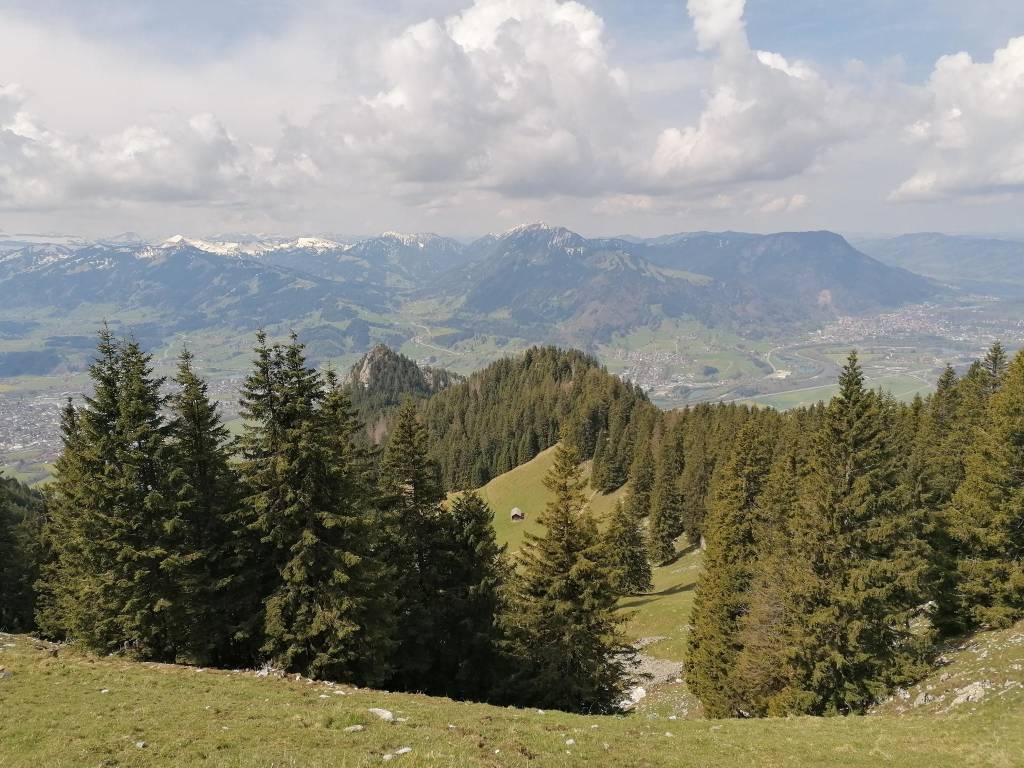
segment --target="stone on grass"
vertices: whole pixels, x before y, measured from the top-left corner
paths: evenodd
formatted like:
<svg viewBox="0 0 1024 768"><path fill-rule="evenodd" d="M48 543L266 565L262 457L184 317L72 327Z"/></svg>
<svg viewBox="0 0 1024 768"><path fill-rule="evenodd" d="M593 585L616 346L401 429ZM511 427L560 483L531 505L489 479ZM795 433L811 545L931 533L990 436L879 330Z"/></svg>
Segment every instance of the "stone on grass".
<svg viewBox="0 0 1024 768"><path fill-rule="evenodd" d="M389 710L381 708L370 708L368 711L380 719L389 722L394 721L394 714Z"/></svg>
<svg viewBox="0 0 1024 768"><path fill-rule="evenodd" d="M355 724L344 728L343 731L346 733L355 733L360 732L364 730L364 726L359 724Z"/></svg>
<svg viewBox="0 0 1024 768"><path fill-rule="evenodd" d="M968 703L980 701L985 696L986 688L984 682L976 681L965 687L958 690L951 706L957 706L964 703Z"/></svg>

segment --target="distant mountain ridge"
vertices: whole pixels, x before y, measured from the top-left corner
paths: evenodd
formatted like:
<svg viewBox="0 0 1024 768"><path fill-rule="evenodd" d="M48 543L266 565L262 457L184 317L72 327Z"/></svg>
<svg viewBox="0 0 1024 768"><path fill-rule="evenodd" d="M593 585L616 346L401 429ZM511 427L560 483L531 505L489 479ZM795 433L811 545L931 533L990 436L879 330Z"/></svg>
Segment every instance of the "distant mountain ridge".
<svg viewBox="0 0 1024 768"><path fill-rule="evenodd" d="M819 323L841 314L854 314L923 300L936 293L937 286L926 278L884 264L860 252L840 236L829 232L807 232L760 235L740 233L702 233L673 235L639 241L610 238L587 239L564 228L535 224L484 238L468 247L474 251L474 260L460 273L446 275L439 281L440 291L453 299L461 295L460 314L499 331L508 327L559 324L564 335L558 340L582 344L591 339L606 339L617 330L648 324L662 317L691 317L711 326L731 325L754 331Z"/></svg>
<svg viewBox="0 0 1024 768"><path fill-rule="evenodd" d="M865 238L856 241L859 248L885 263L904 268L966 289L1001 294L1024 295L1024 240L1018 240L934 233L914 233L888 238Z"/></svg>
<svg viewBox="0 0 1024 768"><path fill-rule="evenodd" d="M143 309L148 317L132 328L152 338L202 328L229 328L235 331L277 325L302 328L316 359L366 352L378 341L398 346L416 335L402 314L411 303L430 308L429 321L452 339L480 335L538 343L558 343L591 349L616 335L659 325L664 319L691 319L710 327L726 327L754 337L815 327L837 316L889 309L933 296L942 288L934 281L863 254L834 232L798 232L763 235L743 233L685 233L652 238L587 238L566 228L538 223L520 226L467 243L438 235L389 232L350 242L315 235L288 239L248 234L203 239L179 235L157 244L142 243L132 232L90 243L68 236L6 236L0 239L0 293L13 321L36 309L64 314L77 308L95 306L97 318Z"/></svg>

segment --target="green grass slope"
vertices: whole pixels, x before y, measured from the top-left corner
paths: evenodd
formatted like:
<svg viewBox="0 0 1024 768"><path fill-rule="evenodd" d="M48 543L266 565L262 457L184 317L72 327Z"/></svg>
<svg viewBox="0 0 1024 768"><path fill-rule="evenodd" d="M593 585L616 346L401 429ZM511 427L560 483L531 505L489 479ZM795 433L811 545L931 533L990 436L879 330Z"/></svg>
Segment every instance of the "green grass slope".
<svg viewBox="0 0 1024 768"><path fill-rule="evenodd" d="M344 768L382 764L455 767L472 766L606 766L731 768L735 766L873 768L884 764L904 768L1007 767L1020 765L1024 749L1024 709L1019 694L993 699L988 705L941 714L813 719L706 721L669 720L651 713L619 717L582 716L459 703L416 695L392 694L300 679L257 678L253 672L204 670L93 657L65 648L56 649L24 636L0 636L0 766L7 768L91 766L209 766L244 767L297 766ZM377 706L394 712L395 722L384 722L368 711ZM1017 642L1007 659L1024 657L1024 646Z"/></svg>
<svg viewBox="0 0 1024 768"><path fill-rule="evenodd" d="M1016 717L1019 727L1024 728L1024 621L1009 629L981 633L952 644L939 656L937 669L925 679L909 689L903 690L873 710L877 714L945 715L951 713L977 714L987 712ZM1024 752L1021 752L1015 765L1024 765Z"/></svg>
<svg viewBox="0 0 1024 768"><path fill-rule="evenodd" d="M644 669L654 675L654 679L644 685L647 696L637 708L641 712L680 717L691 717L699 713L699 705L684 683L677 683L689 633L689 619L702 554L692 546L682 550L679 558L668 565L653 570L654 589L649 593L624 599L621 607L627 618L624 628L626 636L640 645L645 658ZM550 448L532 460L492 480L478 491L495 512L494 523L498 540L514 551L521 546L525 532L540 533L541 527L536 520L551 497L542 480L553 464L555 448ZM590 506L599 521L606 518L620 499L625 500L628 489L622 487L609 495L591 492ZM509 513L514 506L526 512L526 521L512 523ZM589 477L590 462L583 463L584 475Z"/></svg>
<svg viewBox="0 0 1024 768"><path fill-rule="evenodd" d="M530 461L494 479L478 490L482 497L494 511L494 524L498 541L508 545L509 552L513 552L521 546L525 532L540 533L541 529L537 521L540 514L553 496L544 486L543 479L553 464L555 448L553 447L542 452ZM598 520L605 519L620 498L624 498L625 490L620 489L607 495L591 491L590 505ZM517 507L526 513L526 521L513 522L510 517L511 510ZM583 466L585 476L589 478L591 464L587 461Z"/></svg>

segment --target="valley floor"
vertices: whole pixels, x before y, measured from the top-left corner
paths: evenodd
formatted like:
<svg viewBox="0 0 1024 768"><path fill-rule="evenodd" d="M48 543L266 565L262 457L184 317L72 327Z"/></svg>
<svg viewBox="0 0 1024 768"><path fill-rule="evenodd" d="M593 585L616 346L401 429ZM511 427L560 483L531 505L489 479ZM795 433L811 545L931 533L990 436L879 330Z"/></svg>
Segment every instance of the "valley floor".
<svg viewBox="0 0 1024 768"><path fill-rule="evenodd" d="M710 768L740 766L812 766L936 768L963 766L1021 766L1024 753L1024 698L1019 682L1003 695L989 695L967 705L927 713L840 718L745 721L670 720L652 713L605 717L500 708L295 679L259 678L253 671L217 671L98 658L22 636L0 635L0 746L0 764L3 768L93 766L369 766L389 762L413 766L702 766ZM1024 658L1024 624L998 637L999 654L990 652L986 680L1004 680ZM967 647L951 655L947 680L977 662L977 653ZM378 718L370 708L384 708L394 713L393 723Z"/></svg>

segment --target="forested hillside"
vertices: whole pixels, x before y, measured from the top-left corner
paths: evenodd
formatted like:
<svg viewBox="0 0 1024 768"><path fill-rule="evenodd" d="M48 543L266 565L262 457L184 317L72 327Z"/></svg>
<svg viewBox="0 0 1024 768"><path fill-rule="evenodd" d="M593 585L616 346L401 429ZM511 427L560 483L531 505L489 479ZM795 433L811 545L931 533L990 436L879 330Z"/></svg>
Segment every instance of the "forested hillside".
<svg viewBox="0 0 1024 768"><path fill-rule="evenodd" d="M947 368L930 397L905 404L866 388L857 357L851 353L831 402L783 414L729 403L662 412L583 353L541 347L500 362L423 400L405 399L378 457L368 448L348 390L334 374L309 367L299 339L272 346L261 333L242 393L244 433L232 440L186 352L172 383L156 378L139 343L103 332L91 374L95 394L63 413L64 450L46 498L45 526L33 532L34 516L5 514L4 547L18 529L18 557L5 560L3 605L36 605L34 620L44 635L143 659L233 666L265 664L308 675L494 702L598 712L616 711L633 680L634 652L622 633L621 598L651 590L651 566L674 562L681 534L706 546L687 636L686 680L710 717L860 713L928 672L942 640L966 630L1006 627L1024 616L1024 538L1018 485L1024 466L1024 354L1010 362L998 343L961 378ZM528 459L556 444L544 481L549 499L512 559L497 542L488 505L473 491L445 497ZM599 524L588 500L626 485L624 500ZM21 608L11 627L33 621ZM39 569L38 594L24 593ZM408 380L423 383L404 362Z"/></svg>
<svg viewBox="0 0 1024 768"><path fill-rule="evenodd" d="M43 504L41 495L14 479L0 477L0 630L23 631L34 626L34 613L35 605L34 582L37 575L37 565L40 557Z"/></svg>
<svg viewBox="0 0 1024 768"><path fill-rule="evenodd" d="M443 484L450 490L479 487L492 478L526 462L564 436L582 457L591 457L600 443L603 465L617 478L612 487L623 484L638 433L649 429L657 412L639 389L609 374L593 357L580 352L544 347L534 348L519 357L501 359L427 401L423 409L423 422L429 437L431 457L439 465Z"/></svg>
<svg viewBox="0 0 1024 768"><path fill-rule="evenodd" d="M351 369L344 383L357 418L364 425L373 444L380 444L387 436L397 408L407 399L423 400L463 380L462 376L440 368L420 367L412 360L384 345L377 345L359 360Z"/></svg>

